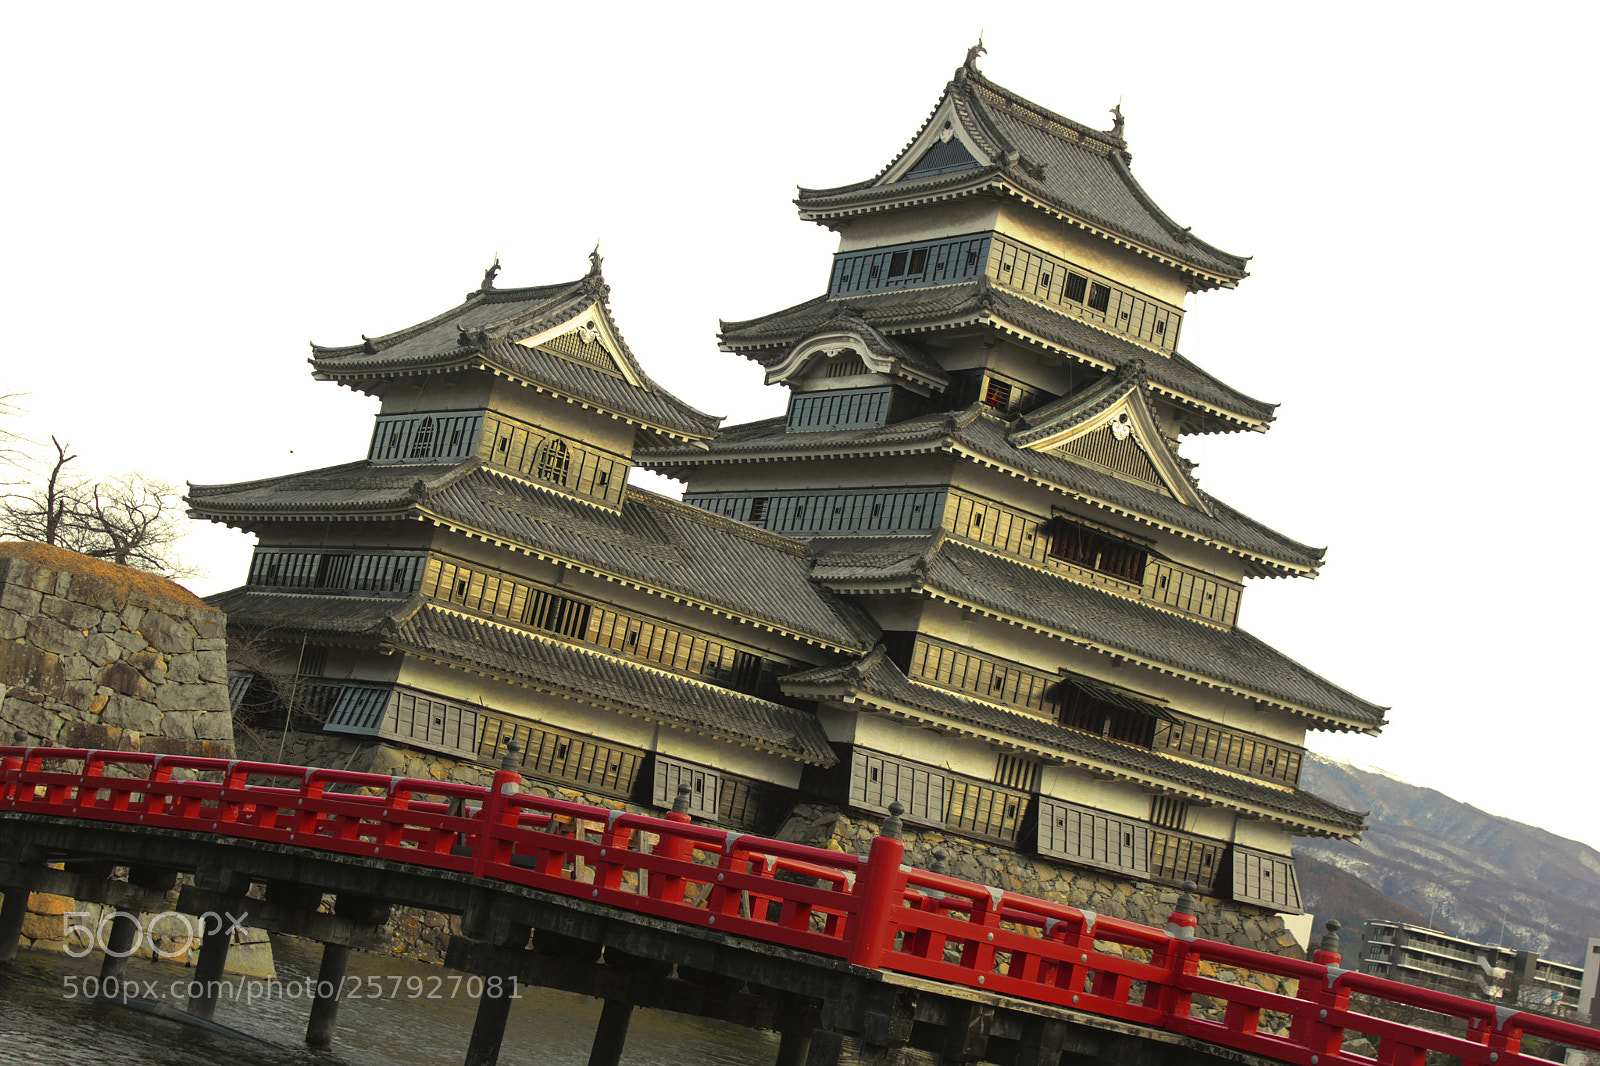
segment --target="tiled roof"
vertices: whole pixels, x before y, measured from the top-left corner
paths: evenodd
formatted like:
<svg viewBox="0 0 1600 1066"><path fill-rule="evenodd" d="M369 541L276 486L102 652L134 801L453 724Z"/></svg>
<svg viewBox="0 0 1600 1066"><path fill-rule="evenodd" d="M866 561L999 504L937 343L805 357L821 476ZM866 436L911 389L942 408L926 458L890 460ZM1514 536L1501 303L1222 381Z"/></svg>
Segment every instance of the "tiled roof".
<svg viewBox="0 0 1600 1066"><path fill-rule="evenodd" d="M819 549L815 578L832 588L883 581L896 587L935 591L955 601L1064 635L1198 681L1289 709L1332 727L1373 730L1384 725L1384 708L1364 700L1335 685L1241 629L1226 630L1143 605L1038 568L983 552L940 534L933 537L842 542L833 552Z"/></svg>
<svg viewBox="0 0 1600 1066"><path fill-rule="evenodd" d="M1291 539L1252 519L1209 494L1201 493L1212 513L1207 513L1165 494L1095 470L1059 453L1017 449L1010 436L1013 426L979 403L961 412L937 412L882 427L787 433L782 417L725 428L707 452L680 448L645 451L637 457L640 464L667 472L761 456L800 460L857 457L958 448L1120 514L1219 546L1245 557L1252 576L1279 576L1316 570L1326 551Z"/></svg>
<svg viewBox="0 0 1600 1066"><path fill-rule="evenodd" d="M396 376L487 364L501 368L513 376L599 408L635 420L670 437L702 439L714 434L719 419L690 407L648 377L614 327L605 304L608 288L598 272L576 281L540 287L482 290L470 294L462 304L419 324L351 346L327 347L312 345L315 376L364 388L366 383ZM619 375L516 343L576 318L596 302L620 348L617 354L638 385Z"/></svg>
<svg viewBox="0 0 1600 1066"><path fill-rule="evenodd" d="M822 727L813 714L653 669L610 655L475 620L429 607L402 624L389 643L436 658L487 668L497 675L533 683L538 687L642 718L783 755L813 765L828 767L837 761Z"/></svg>
<svg viewBox="0 0 1600 1066"><path fill-rule="evenodd" d="M881 646L861 660L841 666L820 668L789 676L783 682L785 690L804 697L846 691L856 696L858 705L876 697L900 709L920 711L972 726L979 735L1011 737L1034 750L1064 754L1068 761L1099 768L1114 767L1144 779L1167 783L1173 790L1205 798L1225 797L1247 806L1353 833L1361 831L1362 815L1334 805L1304 790L1282 788L1235 776L1146 749L1108 739L978 701L950 691L912 681L883 652Z"/></svg>
<svg viewBox="0 0 1600 1066"><path fill-rule="evenodd" d="M875 179L827 190L801 189L796 202L805 216L827 218L848 212L853 205L877 204L895 195L925 199L931 196L971 194L1000 183L1105 233L1121 237L1200 276L1195 287L1231 284L1246 275L1247 258L1227 253L1199 239L1161 210L1133 177L1124 140L1115 133L1094 130L1041 107L986 79L970 62L956 73L928 122L953 94L955 116L983 155L978 169L907 177L893 184L884 184L889 171L921 140L928 124Z"/></svg>
<svg viewBox="0 0 1600 1066"><path fill-rule="evenodd" d="M254 590L245 586L206 597L208 604L225 612L231 626L297 636L311 634L328 637L373 638L413 615L423 602L419 596L404 599L276 592Z"/></svg>
<svg viewBox="0 0 1600 1066"><path fill-rule="evenodd" d="M907 289L831 299L823 296L756 319L722 323L721 346L767 365L779 362L788 349L834 318L837 305L846 302L855 314L889 336L985 323L1038 338L1103 367L1120 368L1138 359L1155 390L1176 399L1199 405L1227 418L1230 428L1261 425L1273 420L1276 406L1232 389L1176 352L1166 357L1012 292L984 277L954 285Z"/></svg>
<svg viewBox="0 0 1600 1066"><path fill-rule="evenodd" d="M469 529L619 580L665 591L670 596L832 647L865 650L877 639L877 627L862 610L818 589L809 581L809 557L805 545L631 486L619 515L484 469L475 460L455 467L396 467L359 463L231 486L193 486L188 497L193 515L242 527L292 517L323 519L389 517L428 518Z"/></svg>

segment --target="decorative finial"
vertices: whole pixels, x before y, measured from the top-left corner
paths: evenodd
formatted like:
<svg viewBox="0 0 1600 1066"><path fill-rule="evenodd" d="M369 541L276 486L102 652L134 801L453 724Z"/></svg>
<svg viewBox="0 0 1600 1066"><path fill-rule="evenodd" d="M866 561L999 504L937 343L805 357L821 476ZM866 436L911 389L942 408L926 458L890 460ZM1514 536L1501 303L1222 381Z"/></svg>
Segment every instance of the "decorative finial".
<svg viewBox="0 0 1600 1066"><path fill-rule="evenodd" d="M501 269L497 253L490 268L485 270L479 291L488 291L494 289L495 285L495 279Z"/></svg>
<svg viewBox="0 0 1600 1066"><path fill-rule="evenodd" d="M377 354L378 348L371 338L362 333L362 351L367 354Z"/></svg>
<svg viewBox="0 0 1600 1066"><path fill-rule="evenodd" d="M898 801L894 801L888 806L889 816L882 825L879 835L895 839L902 839L903 829L902 818L905 808L903 804Z"/></svg>
<svg viewBox="0 0 1600 1066"><path fill-rule="evenodd" d="M12 737L13 746L26 746L29 735L25 730L19 728L14 730Z"/></svg>
<svg viewBox="0 0 1600 1066"><path fill-rule="evenodd" d="M1118 138L1122 138L1124 134L1125 118L1121 109L1121 99L1120 96L1118 102L1110 111L1114 118L1113 126L1111 131L1112 135Z"/></svg>
<svg viewBox="0 0 1600 1066"><path fill-rule="evenodd" d="M599 240L589 254L591 265L589 272L590 276L598 276L601 272L601 268L603 260L599 253Z"/></svg>
<svg viewBox="0 0 1600 1066"><path fill-rule="evenodd" d="M677 813L688 813L690 805L691 789L688 784L679 784L672 810Z"/></svg>
<svg viewBox="0 0 1600 1066"><path fill-rule="evenodd" d="M520 762L521 745L514 739L506 739L505 744L506 751L499 766L502 771L513 771L519 768Z"/></svg>
<svg viewBox="0 0 1600 1066"><path fill-rule="evenodd" d="M1339 931L1342 924L1336 920L1329 920L1325 925L1326 931L1322 937L1319 945L1321 950L1336 953L1340 951L1340 944Z"/></svg>
<svg viewBox="0 0 1600 1066"><path fill-rule="evenodd" d="M976 65L977 57L986 53L986 49L983 43L983 32L981 29L977 43L968 49L964 65L965 69L976 72Z"/></svg>

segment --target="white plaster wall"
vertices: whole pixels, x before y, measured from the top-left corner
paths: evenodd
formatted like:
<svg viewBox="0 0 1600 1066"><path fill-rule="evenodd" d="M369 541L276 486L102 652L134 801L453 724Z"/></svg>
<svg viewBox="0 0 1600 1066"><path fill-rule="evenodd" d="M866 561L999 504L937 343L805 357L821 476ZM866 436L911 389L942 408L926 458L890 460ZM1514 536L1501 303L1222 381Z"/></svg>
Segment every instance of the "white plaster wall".
<svg viewBox="0 0 1600 1066"><path fill-rule="evenodd" d="M841 226L839 253L896 244L985 232L995 229L999 213L998 201L983 197L905 209L879 215L857 218L835 226Z"/></svg>
<svg viewBox="0 0 1600 1066"><path fill-rule="evenodd" d="M855 741L862 746L902 758L983 780L992 780L997 764L997 750L980 740L943 734L878 713L864 712L858 716Z"/></svg>
<svg viewBox="0 0 1600 1066"><path fill-rule="evenodd" d="M392 381L384 385L380 415L392 415L428 411L456 411L481 410L489 406L493 379L482 372L473 371Z"/></svg>
<svg viewBox="0 0 1600 1066"><path fill-rule="evenodd" d="M1048 253L1082 265L1130 288L1182 308L1188 291L1182 273L1149 258L1116 246L1079 228L1022 205L1007 202L1000 204L995 229Z"/></svg>
<svg viewBox="0 0 1600 1066"><path fill-rule="evenodd" d="M663 724L658 733L655 750L665 755L727 772L771 782L786 787L798 787L803 764L796 761L677 730Z"/></svg>
<svg viewBox="0 0 1600 1066"><path fill-rule="evenodd" d="M1147 820L1150 812L1150 792L1128 782L1097 778L1074 768L1063 766L1046 766L1042 772L1040 786L1041 794L1061 801L1094 808L1138 820Z"/></svg>
<svg viewBox="0 0 1600 1066"><path fill-rule="evenodd" d="M1236 821L1234 840L1243 846L1287 857L1292 854L1292 834L1281 826L1262 820L1240 816Z"/></svg>

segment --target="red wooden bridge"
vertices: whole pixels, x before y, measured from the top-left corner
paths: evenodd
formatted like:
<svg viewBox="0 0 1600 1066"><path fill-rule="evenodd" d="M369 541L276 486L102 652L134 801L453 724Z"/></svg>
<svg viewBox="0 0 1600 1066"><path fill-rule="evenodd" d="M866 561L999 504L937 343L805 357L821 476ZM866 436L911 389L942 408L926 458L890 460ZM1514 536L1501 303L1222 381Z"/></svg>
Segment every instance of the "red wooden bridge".
<svg viewBox="0 0 1600 1066"><path fill-rule="evenodd" d="M1527 1038L1600 1052L1600 1030L1344 970L1337 953L1320 950L1309 963L1194 937L1194 916L1178 910L1161 930L903 865L902 841L878 835L865 858L692 824L685 814L651 817L523 794L518 773L502 769L486 787L263 763L75 749L0 747L0 842L14 824L61 820L272 845L397 864L534 890L538 893L819 957L837 965L970 991L1055 1010L1055 1017L1105 1020L1273 1061L1318 1066L1347 1063L1423 1066L1430 1052L1464 1064L1503 1066L1547 1061L1523 1049ZM1390 1019L1427 1011L1440 1023L1425 1029ZM794 1062L840 1061L816 1050ZM1011 1061L1059 1061L1059 1053L1018 1057ZM8 891L4 907L12 919L21 906Z"/></svg>

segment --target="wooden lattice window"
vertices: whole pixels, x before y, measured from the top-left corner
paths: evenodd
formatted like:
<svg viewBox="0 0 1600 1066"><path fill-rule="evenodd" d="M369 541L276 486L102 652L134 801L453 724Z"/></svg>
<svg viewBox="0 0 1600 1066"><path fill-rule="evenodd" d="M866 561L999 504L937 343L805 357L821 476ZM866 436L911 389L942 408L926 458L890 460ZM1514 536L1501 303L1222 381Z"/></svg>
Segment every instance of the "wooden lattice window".
<svg viewBox="0 0 1600 1066"><path fill-rule="evenodd" d="M541 479L565 485L570 468L570 453L565 441L553 438L545 444L539 464L538 475Z"/></svg>
<svg viewBox="0 0 1600 1066"><path fill-rule="evenodd" d="M415 458L429 457L431 451L435 432L435 426L432 418L424 417L418 425L415 433L410 451L410 457Z"/></svg>
<svg viewBox="0 0 1600 1066"><path fill-rule="evenodd" d="M1052 523L1049 556L1134 583L1142 583L1148 554L1143 548L1070 522L1057 520Z"/></svg>
<svg viewBox="0 0 1600 1066"><path fill-rule="evenodd" d="M1180 830L1184 828L1188 814L1189 805L1181 800L1165 796L1154 796L1152 800L1150 821L1158 826Z"/></svg>

